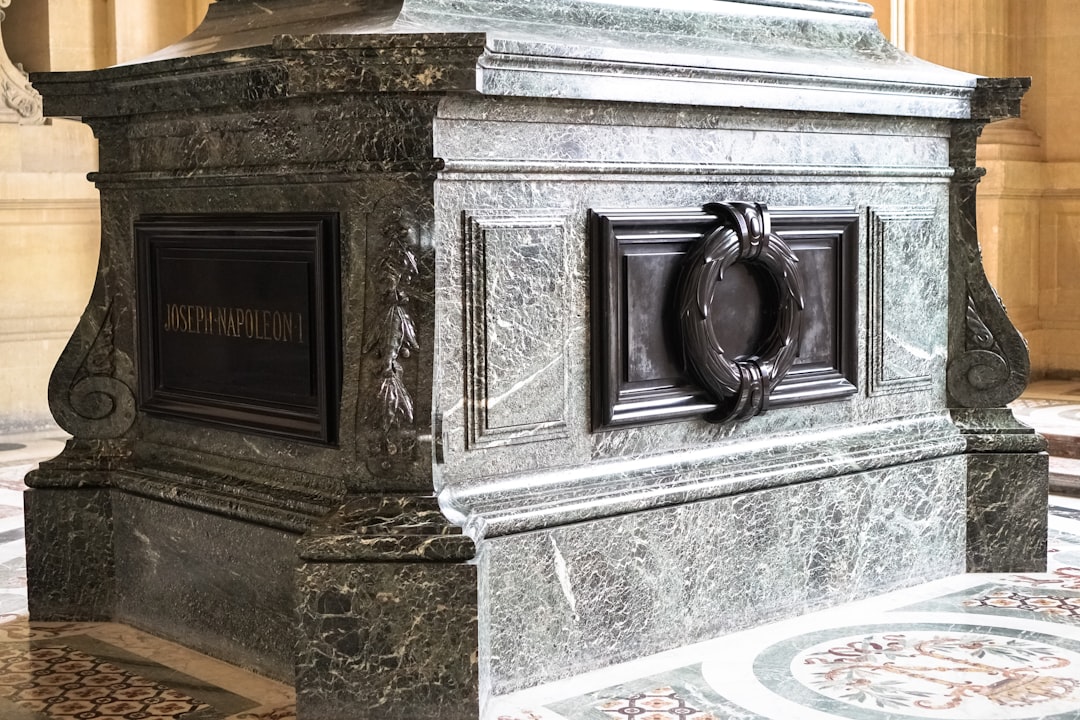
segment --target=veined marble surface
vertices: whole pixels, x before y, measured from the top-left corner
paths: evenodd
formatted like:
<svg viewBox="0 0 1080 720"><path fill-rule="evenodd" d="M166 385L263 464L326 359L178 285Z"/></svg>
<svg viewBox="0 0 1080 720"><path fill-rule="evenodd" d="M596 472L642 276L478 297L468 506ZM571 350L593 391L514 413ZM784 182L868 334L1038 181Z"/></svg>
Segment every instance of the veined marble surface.
<svg viewBox="0 0 1080 720"><path fill-rule="evenodd" d="M483 715L484 720L613 720L630 716L652 720L840 720L905 720L912 717L945 720L1076 720L1080 709L1080 500L1051 496L1049 572L958 575L824 611L738 633L493 699Z"/></svg>
<svg viewBox="0 0 1080 720"><path fill-rule="evenodd" d="M946 304L948 170L946 127L940 122L735 111L719 115L708 110L617 106L612 104L455 98L442 102L434 127L434 150L446 163L436 187L435 236L444 239L436 256L436 402L441 419L442 451L435 478L444 508L475 535L495 535L819 478L838 471L855 472L957 453L960 436L951 422L939 414L944 402L946 322L940 311ZM720 426L691 421L590 433L590 307L589 242L585 220L589 208L699 207L707 201L750 197L773 206L852 207L863 213L856 256L857 315L857 397L770 412L743 423Z"/></svg>
<svg viewBox="0 0 1080 720"><path fill-rule="evenodd" d="M963 571L964 458L951 457L791 486L491 539L480 544L480 661L495 693L503 693L683 644L819 607Z"/></svg>
<svg viewBox="0 0 1080 720"><path fill-rule="evenodd" d="M841 0L564 0L225 0L195 34L155 58L99 71L35 75L48 116L82 116L93 128L101 148L102 252L94 293L49 385L54 415L76 440L29 480L30 609L47 618L122 616L284 678L298 642L301 705L336 720L476 717L476 699L873 592L957 571L965 565L965 521L980 528L993 567L1029 517L1001 526L971 499L991 495L1003 478L990 455L1014 452L1025 440L986 444L978 411L968 433L948 413L950 395L973 409L997 406L1018 394L1027 357L982 275L974 228L974 138L983 120L1018 113L1024 81L994 82L923 63L889 45L862 4ZM730 200L846 209L860 217L853 263L855 395L841 400L771 412L735 427L696 421L592 433L589 414L590 319L587 217L591 208L680 208ZM341 214L342 371L339 446L320 446L173 421L139 411L133 222L145 215L305 212ZM990 461L974 496L967 491L972 436ZM433 492L451 523L434 522ZM246 603L218 610L232 596Z"/></svg>
<svg viewBox="0 0 1080 720"><path fill-rule="evenodd" d="M199 56L218 56L235 65L262 64L271 45L289 55L315 48L379 58L373 73L394 72L385 59L418 66L414 77L436 82L447 68L439 56L444 40L456 36L478 46L471 63L463 64L455 89L492 95L667 103L965 118L976 76L925 63L896 49L880 33L867 5L843 0L682 0L678 3L569 0L549 3L512 0L387 0L377 3L335 0L232 0L212 4L206 20L191 36L164 50L107 73L119 80L149 75L175 65L197 65ZM428 42L433 52L417 50Z"/></svg>

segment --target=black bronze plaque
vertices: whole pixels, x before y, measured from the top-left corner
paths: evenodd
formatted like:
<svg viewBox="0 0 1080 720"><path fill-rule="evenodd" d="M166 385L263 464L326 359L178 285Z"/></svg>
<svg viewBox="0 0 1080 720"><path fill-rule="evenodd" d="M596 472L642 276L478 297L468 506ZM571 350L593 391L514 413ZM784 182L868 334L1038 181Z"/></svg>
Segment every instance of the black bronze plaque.
<svg viewBox="0 0 1080 720"><path fill-rule="evenodd" d="M336 214L297 214L146 216L135 224L138 286L139 370L139 409L149 414L328 444L336 443L341 366L338 273L338 222Z"/></svg>
<svg viewBox="0 0 1080 720"><path fill-rule="evenodd" d="M603 429L709 415L718 407L686 369L679 329L677 289L686 254L719 225L718 217L701 209L671 210L595 210L590 212L590 237L592 248L593 323L592 355L593 429ZM803 303L798 353L793 366L768 399L773 408L848 397L856 392L855 287L858 216L854 209L818 208L770 208L772 231L786 243L798 260ZM713 298L711 318L717 340L733 358L752 351L777 321L775 289L740 263L729 267Z"/></svg>

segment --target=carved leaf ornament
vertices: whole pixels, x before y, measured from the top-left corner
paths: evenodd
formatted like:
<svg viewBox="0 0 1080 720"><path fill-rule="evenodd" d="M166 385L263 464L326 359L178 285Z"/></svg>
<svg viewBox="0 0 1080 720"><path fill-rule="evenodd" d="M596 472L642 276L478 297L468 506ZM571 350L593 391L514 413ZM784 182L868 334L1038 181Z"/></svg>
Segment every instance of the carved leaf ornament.
<svg viewBox="0 0 1080 720"><path fill-rule="evenodd" d="M414 422L414 404L404 380L404 369L398 359L410 357L411 353L419 349L414 322L409 311L410 294L418 273L418 263L413 247L410 227L398 220L393 220L386 226L385 233L388 239L387 248L379 263L385 306L382 322L376 325L364 348L365 353L373 354L378 360L377 422L384 431Z"/></svg>
<svg viewBox="0 0 1080 720"><path fill-rule="evenodd" d="M798 349L804 303L796 257L784 241L772 232L767 206L755 203L731 202L705 205L703 209L721 220L720 225L702 239L686 257L679 282L677 307L686 366L719 406L705 418L712 423L726 423L745 420L766 411L770 395L794 364ZM730 357L719 343L711 316L716 289L727 270L737 263L747 264L752 273L774 284L779 304L776 314L777 320L760 347L748 355Z"/></svg>

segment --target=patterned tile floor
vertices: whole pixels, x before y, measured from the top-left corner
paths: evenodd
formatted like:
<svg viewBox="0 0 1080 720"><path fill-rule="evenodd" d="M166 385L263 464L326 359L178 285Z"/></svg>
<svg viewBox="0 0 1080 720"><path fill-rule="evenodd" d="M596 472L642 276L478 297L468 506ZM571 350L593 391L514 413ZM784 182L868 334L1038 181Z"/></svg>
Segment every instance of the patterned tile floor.
<svg viewBox="0 0 1080 720"><path fill-rule="evenodd" d="M23 476L40 461L61 451L66 437L57 432L0 437L0 720L295 720L295 701L292 688L122 625L107 623L28 623L26 619L26 584L22 505Z"/></svg>

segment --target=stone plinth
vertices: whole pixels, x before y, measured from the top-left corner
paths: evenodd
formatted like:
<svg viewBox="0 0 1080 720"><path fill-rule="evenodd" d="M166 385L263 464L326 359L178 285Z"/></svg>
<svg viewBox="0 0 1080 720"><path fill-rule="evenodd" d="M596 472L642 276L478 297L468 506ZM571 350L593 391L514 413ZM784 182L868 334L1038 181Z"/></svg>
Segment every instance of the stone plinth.
<svg viewBox="0 0 1080 720"><path fill-rule="evenodd" d="M48 114L83 116L101 142L102 260L91 304L54 374L51 394L55 416L76 437L64 454L31 477L27 512L31 614L37 619L113 617L297 683L300 718L476 718L487 697L802 611L973 568L1031 570L1044 561L1040 542L1017 534L1045 534L1045 466L1039 439L995 411L1022 390L1027 353L982 274L974 228L974 137L984 121L1016 114L1024 82L988 81L910 59L883 40L863 3L838 0L656 4L401 1L388 3L219 1L195 35L147 61L95 72L36 75ZM336 216L334 307L340 309L339 381L324 398L336 411L324 443L239 428L220 407L199 423L148 402L145 375L158 311L139 228L171 218L270 219L283 213ZM713 303L719 277L703 285L697 305L685 279L701 242L738 257L751 300ZM687 345L692 309L754 317L744 337L705 347ZM237 337L210 301L186 300L185 333ZM618 254L640 242L682 242L638 267ZM796 255L785 278L756 263L763 244ZM708 362L747 377L729 396ZM787 295L783 342L770 330L777 297ZM1017 500L1008 513L986 512L1004 493ZM705 366L681 364L686 349L700 351ZM795 363L782 372L772 350ZM735 333L721 322L702 332Z"/></svg>

